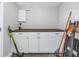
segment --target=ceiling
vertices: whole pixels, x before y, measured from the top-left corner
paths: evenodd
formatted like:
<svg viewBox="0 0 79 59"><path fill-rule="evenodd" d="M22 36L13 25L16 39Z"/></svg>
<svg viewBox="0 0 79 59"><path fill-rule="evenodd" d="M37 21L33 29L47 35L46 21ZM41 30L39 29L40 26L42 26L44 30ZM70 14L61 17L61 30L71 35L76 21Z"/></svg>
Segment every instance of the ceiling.
<svg viewBox="0 0 79 59"><path fill-rule="evenodd" d="M20 7L56 7L61 3L59 2L16 2L16 4Z"/></svg>

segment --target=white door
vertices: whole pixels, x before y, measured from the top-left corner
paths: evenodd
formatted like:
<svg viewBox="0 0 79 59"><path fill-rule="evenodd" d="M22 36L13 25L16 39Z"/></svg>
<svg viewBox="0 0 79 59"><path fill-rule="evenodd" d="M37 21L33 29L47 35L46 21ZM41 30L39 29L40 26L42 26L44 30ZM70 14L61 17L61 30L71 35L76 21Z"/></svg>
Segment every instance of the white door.
<svg viewBox="0 0 79 59"><path fill-rule="evenodd" d="M48 48L48 33L47 32L44 32L40 33L39 46L39 51L42 53L48 53L49 49Z"/></svg>
<svg viewBox="0 0 79 59"><path fill-rule="evenodd" d="M39 42L39 52L42 53L48 53L49 52L48 43L48 39L40 39Z"/></svg>
<svg viewBox="0 0 79 59"><path fill-rule="evenodd" d="M38 51L38 44L37 33L35 32L29 32L29 38L28 42L29 48L28 49L29 53L37 53Z"/></svg>
<svg viewBox="0 0 79 59"><path fill-rule="evenodd" d="M56 51L57 47L57 39L58 41L57 36L55 32L51 32L53 33L50 33L49 46L49 51L50 53L54 53Z"/></svg>
<svg viewBox="0 0 79 59"><path fill-rule="evenodd" d="M29 35L23 32L15 32L13 33L17 46L19 51L22 52L28 53L28 36L26 35ZM14 47L13 46L13 48L14 48ZM15 51L15 50L14 49L14 51Z"/></svg>
<svg viewBox="0 0 79 59"><path fill-rule="evenodd" d="M0 34L0 52L2 51L1 48L2 50L1 44L2 46L1 41L2 41L1 38L1 31ZM1 52L0 55L1 57Z"/></svg>
<svg viewBox="0 0 79 59"><path fill-rule="evenodd" d="M27 37L20 37L16 39L16 43L18 48L20 52L23 52L28 53L28 39L25 38Z"/></svg>
<svg viewBox="0 0 79 59"><path fill-rule="evenodd" d="M38 51L38 39L29 39L28 44L29 42L29 53L37 53Z"/></svg>
<svg viewBox="0 0 79 59"><path fill-rule="evenodd" d="M3 49L3 45L2 47L3 41L2 43L3 39L3 34L2 36L3 30L2 32L3 24L3 3L0 2L0 30L1 28L0 33L0 57L4 56L3 55L3 50L2 52Z"/></svg>
<svg viewBox="0 0 79 59"><path fill-rule="evenodd" d="M49 39L49 53L53 53L57 50L59 46L58 47L58 42L56 40L58 39L54 38L53 39Z"/></svg>
<svg viewBox="0 0 79 59"><path fill-rule="evenodd" d="M44 32L40 33L39 46L39 52L42 53L48 53L49 52L48 43L48 33L47 32Z"/></svg>
<svg viewBox="0 0 79 59"><path fill-rule="evenodd" d="M50 36L52 37L49 39L49 51L50 53L54 53L59 47L60 41L61 43L62 35L64 33L58 32L52 32Z"/></svg>

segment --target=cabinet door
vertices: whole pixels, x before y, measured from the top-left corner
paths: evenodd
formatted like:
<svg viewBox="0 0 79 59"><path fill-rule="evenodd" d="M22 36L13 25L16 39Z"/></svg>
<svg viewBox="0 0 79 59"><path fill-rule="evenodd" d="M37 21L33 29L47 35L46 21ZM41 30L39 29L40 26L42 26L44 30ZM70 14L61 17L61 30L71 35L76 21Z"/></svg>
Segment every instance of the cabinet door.
<svg viewBox="0 0 79 59"><path fill-rule="evenodd" d="M18 48L18 49L20 52L25 52L25 53L28 53L28 38L27 38L28 36L26 35L26 33L23 32L16 32L12 34L13 34ZM13 51L13 48L16 48L14 47L12 48ZM15 49L14 50L15 51ZM14 46L14 45L13 46Z"/></svg>
<svg viewBox="0 0 79 59"><path fill-rule="evenodd" d="M48 45L48 33L47 32L44 32L40 33L39 46L39 52L42 53L48 53L49 50Z"/></svg>
<svg viewBox="0 0 79 59"><path fill-rule="evenodd" d="M38 51L38 39L29 39L29 53L37 53Z"/></svg>
<svg viewBox="0 0 79 59"><path fill-rule="evenodd" d="M58 44L57 46L58 42L57 44L56 38L52 38L54 39L49 39L48 43L49 41L49 48L48 46L49 50L49 53L54 53L58 48Z"/></svg>
<svg viewBox="0 0 79 59"><path fill-rule="evenodd" d="M2 44L1 35L1 31L0 33L0 56L2 56Z"/></svg>
<svg viewBox="0 0 79 59"><path fill-rule="evenodd" d="M39 52L42 53L48 53L49 50L48 45L48 39L40 39L39 42Z"/></svg>
<svg viewBox="0 0 79 59"><path fill-rule="evenodd" d="M54 53L59 47L59 45L61 41L62 37L61 39L62 35L62 33L60 32L52 32L50 36L52 37L48 40L49 44L48 42L49 46L49 51L50 53Z"/></svg>
<svg viewBox="0 0 79 59"><path fill-rule="evenodd" d="M25 38L27 37L20 37L16 39L16 43L18 48L20 52L23 52L28 53L28 39Z"/></svg>

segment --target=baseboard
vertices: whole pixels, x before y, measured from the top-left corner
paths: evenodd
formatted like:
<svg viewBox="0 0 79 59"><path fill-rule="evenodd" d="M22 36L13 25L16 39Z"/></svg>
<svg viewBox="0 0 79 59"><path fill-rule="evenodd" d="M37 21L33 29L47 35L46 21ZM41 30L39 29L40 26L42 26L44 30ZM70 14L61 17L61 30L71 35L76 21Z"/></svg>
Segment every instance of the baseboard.
<svg viewBox="0 0 79 59"><path fill-rule="evenodd" d="M11 52L5 57L11 57L12 56L12 52Z"/></svg>

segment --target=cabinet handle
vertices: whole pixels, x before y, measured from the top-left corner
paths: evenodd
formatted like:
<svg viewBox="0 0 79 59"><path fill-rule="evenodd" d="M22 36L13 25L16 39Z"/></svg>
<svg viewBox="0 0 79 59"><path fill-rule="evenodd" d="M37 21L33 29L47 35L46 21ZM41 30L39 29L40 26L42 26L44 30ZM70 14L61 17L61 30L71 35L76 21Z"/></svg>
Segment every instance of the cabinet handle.
<svg viewBox="0 0 79 59"><path fill-rule="evenodd" d="M19 33L17 34L22 35L24 33Z"/></svg>
<svg viewBox="0 0 79 59"><path fill-rule="evenodd" d="M37 37L37 39L40 39L40 37Z"/></svg>
<svg viewBox="0 0 79 59"><path fill-rule="evenodd" d="M59 33L56 33L57 36Z"/></svg>
<svg viewBox="0 0 79 59"><path fill-rule="evenodd" d="M37 33L37 35L40 35L40 33Z"/></svg>

